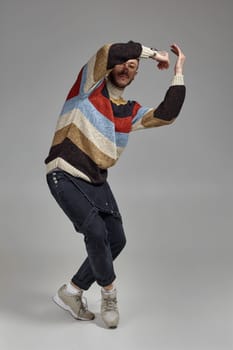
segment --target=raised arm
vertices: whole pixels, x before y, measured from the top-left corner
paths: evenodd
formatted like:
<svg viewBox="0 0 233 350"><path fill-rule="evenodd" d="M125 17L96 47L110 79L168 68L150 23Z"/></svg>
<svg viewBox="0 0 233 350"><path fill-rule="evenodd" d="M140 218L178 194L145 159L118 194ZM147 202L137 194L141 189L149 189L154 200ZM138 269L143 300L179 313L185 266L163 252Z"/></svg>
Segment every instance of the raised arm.
<svg viewBox="0 0 233 350"><path fill-rule="evenodd" d="M68 96L68 100L69 99L79 94L83 94L87 93L101 81L111 70L115 65L123 63L130 59L147 58L154 56L157 51L155 49L151 49L138 43L131 41L127 43L123 43L107 44L100 48L95 55L92 56L88 62L84 65L79 74L77 79Z"/></svg>
<svg viewBox="0 0 233 350"><path fill-rule="evenodd" d="M185 56L177 44L171 45L171 50L177 57L177 59L174 68L174 76L171 85L165 95L164 99L157 108L151 109L143 107L139 108L133 120L132 132L140 129L153 127L157 127L170 124L175 121L176 118L179 114L183 104L185 97L185 92L186 90L184 85L183 68L185 60ZM158 66L159 69L163 69L159 61ZM156 55L151 59L157 60ZM163 55L163 52L160 53Z"/></svg>

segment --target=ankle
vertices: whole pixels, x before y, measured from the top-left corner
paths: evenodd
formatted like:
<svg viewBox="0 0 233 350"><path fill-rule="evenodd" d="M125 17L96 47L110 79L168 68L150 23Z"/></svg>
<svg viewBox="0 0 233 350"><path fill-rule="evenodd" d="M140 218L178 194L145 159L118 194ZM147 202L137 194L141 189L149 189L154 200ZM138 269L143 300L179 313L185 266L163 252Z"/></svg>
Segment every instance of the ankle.
<svg viewBox="0 0 233 350"><path fill-rule="evenodd" d="M113 293L116 289L115 285L112 284L112 285L106 287L102 287L101 289L104 294L108 294Z"/></svg>
<svg viewBox="0 0 233 350"><path fill-rule="evenodd" d="M66 286L66 290L67 294L72 295L81 295L82 293L82 289L72 283L72 281L70 281Z"/></svg>

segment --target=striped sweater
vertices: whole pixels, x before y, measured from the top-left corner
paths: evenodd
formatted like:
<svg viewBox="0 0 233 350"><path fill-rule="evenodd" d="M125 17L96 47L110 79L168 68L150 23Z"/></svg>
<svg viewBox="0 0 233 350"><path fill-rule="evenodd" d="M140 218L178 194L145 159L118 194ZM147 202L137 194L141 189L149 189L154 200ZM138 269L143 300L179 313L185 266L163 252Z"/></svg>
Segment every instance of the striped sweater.
<svg viewBox="0 0 233 350"><path fill-rule="evenodd" d="M178 76L168 90L162 103L156 108L143 107L136 101L126 101L122 98L114 99L112 94L113 88L106 77L116 64L120 64L130 59L149 57L150 51L139 43L131 42L125 44L109 44L104 46L84 65L68 95L59 117L49 154L45 160L47 172L59 168L73 175L95 184L103 183L107 177L107 169L116 163L127 144L130 131L143 129L171 124L175 120L179 113L185 97L185 88L182 81L178 82Z"/></svg>

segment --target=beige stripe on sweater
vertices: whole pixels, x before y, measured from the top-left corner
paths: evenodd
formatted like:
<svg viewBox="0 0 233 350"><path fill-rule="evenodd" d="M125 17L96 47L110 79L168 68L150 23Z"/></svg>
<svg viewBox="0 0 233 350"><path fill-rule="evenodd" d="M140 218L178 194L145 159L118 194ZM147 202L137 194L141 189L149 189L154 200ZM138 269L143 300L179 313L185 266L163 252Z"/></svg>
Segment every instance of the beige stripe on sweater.
<svg viewBox="0 0 233 350"><path fill-rule="evenodd" d="M65 138L67 138L84 153L88 155L96 164L98 166L103 169L110 167L115 164L116 160L109 157L98 149L95 144L88 139L75 125L72 123L56 132L54 137L52 146L58 145L59 144L63 142Z"/></svg>

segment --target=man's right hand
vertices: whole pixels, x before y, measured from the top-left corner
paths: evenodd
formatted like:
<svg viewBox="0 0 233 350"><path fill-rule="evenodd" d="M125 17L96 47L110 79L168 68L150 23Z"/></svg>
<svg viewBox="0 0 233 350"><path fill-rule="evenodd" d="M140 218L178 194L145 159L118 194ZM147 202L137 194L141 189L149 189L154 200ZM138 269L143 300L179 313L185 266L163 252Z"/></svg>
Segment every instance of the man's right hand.
<svg viewBox="0 0 233 350"><path fill-rule="evenodd" d="M157 65L158 69L162 70L164 69L168 69L170 64L169 56L168 52L164 51L157 51L155 55L151 58L157 61L158 63Z"/></svg>

